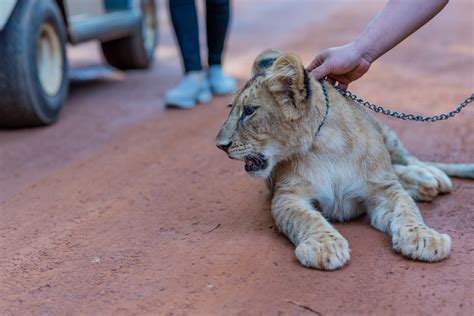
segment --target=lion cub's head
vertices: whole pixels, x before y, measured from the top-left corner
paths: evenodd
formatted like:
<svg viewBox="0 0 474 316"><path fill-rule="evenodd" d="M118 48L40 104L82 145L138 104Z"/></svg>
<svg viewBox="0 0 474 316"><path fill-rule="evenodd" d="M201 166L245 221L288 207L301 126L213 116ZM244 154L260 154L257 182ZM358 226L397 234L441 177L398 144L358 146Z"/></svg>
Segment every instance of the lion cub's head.
<svg viewBox="0 0 474 316"><path fill-rule="evenodd" d="M245 161L245 170L251 174L262 177L268 177L273 167L280 161L307 150L312 142L318 117L310 114L312 98L313 82L308 76L299 58L292 54L288 54L275 50L267 50L259 55L254 62L250 79L242 89L235 95L231 104L232 108L228 118L221 129L216 139L216 145L221 149L227 152L230 158Z"/></svg>

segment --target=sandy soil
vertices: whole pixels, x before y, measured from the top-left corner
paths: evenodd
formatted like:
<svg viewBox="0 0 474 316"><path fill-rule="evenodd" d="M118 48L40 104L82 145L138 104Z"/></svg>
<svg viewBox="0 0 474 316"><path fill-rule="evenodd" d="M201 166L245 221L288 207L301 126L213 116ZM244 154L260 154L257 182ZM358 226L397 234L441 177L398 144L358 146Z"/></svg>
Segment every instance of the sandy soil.
<svg viewBox="0 0 474 316"><path fill-rule="evenodd" d="M263 184L246 176L241 163L229 160L214 145L215 134L227 115L229 97L217 98L210 104L187 111L174 111L163 109L163 93L179 79L180 66L166 14L161 1L161 38L155 67L149 72L130 72L121 80L92 82L73 86L70 98L60 122L52 127L17 131L0 131L0 315L51 314L159 314L163 315L254 314L277 315L285 314L470 315L474 314L474 182L455 180L453 192L420 207L427 224L453 237L452 255L448 260L434 264L418 263L403 258L391 251L389 237L369 227L365 218L336 226L349 241L352 251L350 264L336 272L323 272L304 268L297 263L290 243L276 231L270 213L269 194ZM430 24L376 63L367 76L351 87L353 91L369 99L402 111L431 114L449 110L474 89L474 2L455 0ZM256 53L270 46L297 52L307 63L318 50L350 41L383 5L380 1L298 1L298 8L293 1L237 1L225 67L244 82ZM455 119L435 124L412 123L381 118L396 130L409 149L422 159L455 162L474 161L474 110L469 108ZM78 66L96 64L101 61L95 44L89 44L69 50L72 64Z"/></svg>

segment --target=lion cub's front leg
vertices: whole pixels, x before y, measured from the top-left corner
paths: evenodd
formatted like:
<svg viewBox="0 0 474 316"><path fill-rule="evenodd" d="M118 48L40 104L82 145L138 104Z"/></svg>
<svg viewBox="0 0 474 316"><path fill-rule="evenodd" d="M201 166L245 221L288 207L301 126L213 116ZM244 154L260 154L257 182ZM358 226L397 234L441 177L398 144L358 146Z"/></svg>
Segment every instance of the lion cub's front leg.
<svg viewBox="0 0 474 316"><path fill-rule="evenodd" d="M384 185L375 191L375 195L370 199L369 206L369 215L373 226L382 231L389 233L392 237L392 241L393 249L410 258L418 260L432 262L442 260L449 256L451 245L451 240L449 236L438 232L428 227L424 222L417 206L405 190L396 182L392 184Z"/></svg>
<svg viewBox="0 0 474 316"><path fill-rule="evenodd" d="M277 191L274 195L272 203L272 214L279 230L287 236L296 246L295 254L302 265L309 267L326 270L332 270L340 268L350 259L348 243L343 236L336 231L318 211L316 211L308 201L292 192L284 191Z"/></svg>

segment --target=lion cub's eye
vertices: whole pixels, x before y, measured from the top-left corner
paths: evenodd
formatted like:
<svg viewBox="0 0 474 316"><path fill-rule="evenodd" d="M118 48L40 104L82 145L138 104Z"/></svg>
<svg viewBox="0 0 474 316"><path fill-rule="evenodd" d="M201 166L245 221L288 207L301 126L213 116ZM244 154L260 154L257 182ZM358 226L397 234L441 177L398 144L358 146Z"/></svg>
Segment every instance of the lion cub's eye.
<svg viewBox="0 0 474 316"><path fill-rule="evenodd" d="M258 107L254 106L244 106L243 113L245 116L249 116L253 114Z"/></svg>

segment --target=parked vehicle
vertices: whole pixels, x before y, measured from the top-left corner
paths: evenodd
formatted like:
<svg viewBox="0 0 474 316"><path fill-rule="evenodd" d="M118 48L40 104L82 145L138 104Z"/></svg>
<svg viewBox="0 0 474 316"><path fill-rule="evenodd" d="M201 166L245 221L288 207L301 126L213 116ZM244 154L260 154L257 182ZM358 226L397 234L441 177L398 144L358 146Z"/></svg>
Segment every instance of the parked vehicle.
<svg viewBox="0 0 474 316"><path fill-rule="evenodd" d="M76 44L91 40L100 40L105 61L118 69L142 69L150 67L152 63L156 44L157 24L155 0L0 0L0 127L22 127L52 124L57 120L68 94L68 66L66 48L66 43Z"/></svg>

